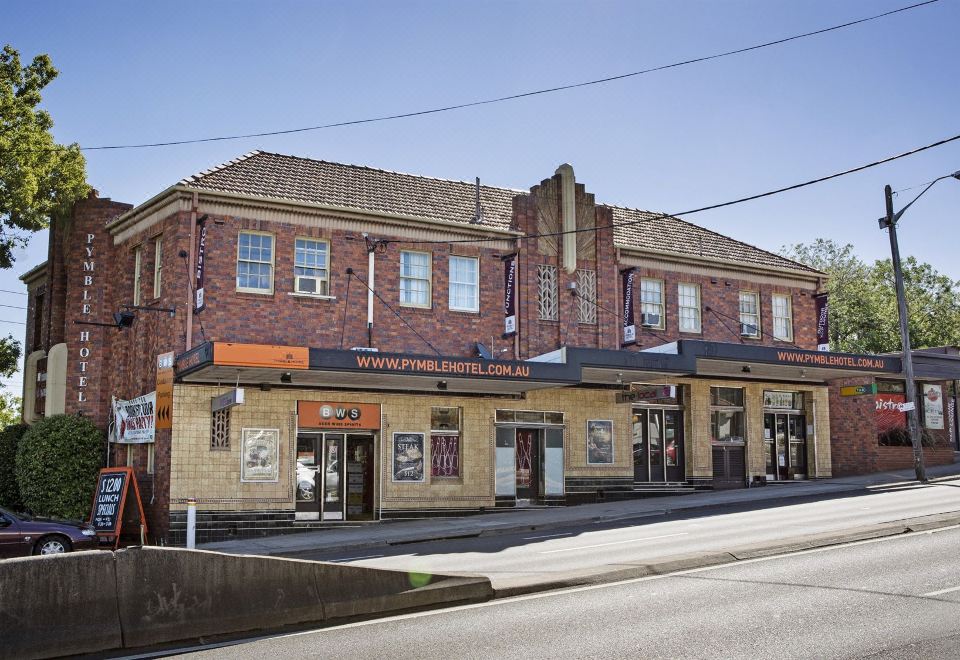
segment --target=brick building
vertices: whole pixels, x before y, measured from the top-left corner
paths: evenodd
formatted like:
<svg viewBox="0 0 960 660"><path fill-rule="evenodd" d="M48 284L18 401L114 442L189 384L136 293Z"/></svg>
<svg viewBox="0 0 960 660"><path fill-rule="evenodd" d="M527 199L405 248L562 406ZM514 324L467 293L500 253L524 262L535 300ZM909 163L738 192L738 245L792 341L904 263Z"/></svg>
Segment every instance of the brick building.
<svg viewBox="0 0 960 660"><path fill-rule="evenodd" d="M494 507L563 504L696 487L740 487L769 480L832 476L830 381L899 374L898 357L844 355L817 351L816 297L824 285L824 273L667 215L599 204L566 166L526 191L255 152L178 182L135 208L93 196L77 205L70 223L51 228L49 261L22 276L30 291L24 414L27 421L58 412L86 415L111 432L111 462L135 467L155 539L182 543L187 497L199 500L199 540L266 533L344 521L475 512ZM147 411L151 428L127 443L128 419L116 411ZM162 385L172 380L172 407Z"/></svg>

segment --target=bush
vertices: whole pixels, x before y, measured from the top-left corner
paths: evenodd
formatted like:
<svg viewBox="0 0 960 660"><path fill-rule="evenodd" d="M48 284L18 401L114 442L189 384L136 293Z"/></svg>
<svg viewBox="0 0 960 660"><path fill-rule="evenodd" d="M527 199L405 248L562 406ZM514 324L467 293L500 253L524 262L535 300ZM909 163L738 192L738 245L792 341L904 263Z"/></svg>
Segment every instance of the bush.
<svg viewBox="0 0 960 660"><path fill-rule="evenodd" d="M15 465L17 448L20 440L29 428L26 424L12 424L0 430L0 505L14 510L22 508L22 503L15 475Z"/></svg>
<svg viewBox="0 0 960 660"><path fill-rule="evenodd" d="M105 434L86 418L57 414L37 422L30 427L19 443L16 460L16 476L23 505L35 514L82 520L88 517L99 469L102 465L105 446Z"/></svg>

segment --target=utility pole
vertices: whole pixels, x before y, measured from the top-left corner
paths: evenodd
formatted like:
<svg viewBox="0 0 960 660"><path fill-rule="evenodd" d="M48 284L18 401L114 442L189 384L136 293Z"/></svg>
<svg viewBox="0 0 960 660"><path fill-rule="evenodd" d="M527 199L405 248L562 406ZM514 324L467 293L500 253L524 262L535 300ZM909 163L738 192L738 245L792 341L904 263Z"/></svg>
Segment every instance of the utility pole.
<svg viewBox="0 0 960 660"><path fill-rule="evenodd" d="M918 417L916 406L916 390L912 357L912 350L908 325L908 314L896 227L899 218L895 216L893 209L893 197L891 185L886 185L885 190L886 218L884 223L889 232L897 299L902 347L902 360L905 379L905 393L908 427L913 450L916 479L922 483L926 483L926 479Z"/></svg>

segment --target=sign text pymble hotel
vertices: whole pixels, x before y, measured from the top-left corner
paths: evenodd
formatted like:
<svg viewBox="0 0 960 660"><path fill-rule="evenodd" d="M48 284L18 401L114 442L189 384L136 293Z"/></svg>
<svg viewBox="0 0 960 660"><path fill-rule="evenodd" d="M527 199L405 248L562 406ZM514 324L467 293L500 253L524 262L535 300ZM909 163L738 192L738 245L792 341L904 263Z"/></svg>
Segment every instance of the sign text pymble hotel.
<svg viewBox="0 0 960 660"><path fill-rule="evenodd" d="M84 251L82 263L82 275L83 279L81 291L81 319L88 320L92 312L94 276L95 272L94 245L95 234L87 232L84 247ZM87 368L90 360L91 346L90 330L79 330L79 338L77 388L78 403L87 402L86 391L88 380Z"/></svg>

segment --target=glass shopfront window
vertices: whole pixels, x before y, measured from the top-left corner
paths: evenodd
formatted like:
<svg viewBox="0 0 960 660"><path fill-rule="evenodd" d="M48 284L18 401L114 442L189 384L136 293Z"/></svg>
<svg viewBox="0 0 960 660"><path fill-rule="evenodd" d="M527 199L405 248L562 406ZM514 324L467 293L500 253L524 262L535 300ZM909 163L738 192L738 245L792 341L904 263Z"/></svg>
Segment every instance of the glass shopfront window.
<svg viewBox="0 0 960 660"><path fill-rule="evenodd" d="M745 440L744 388L714 387L711 390L711 440L715 443L735 443L742 444Z"/></svg>

